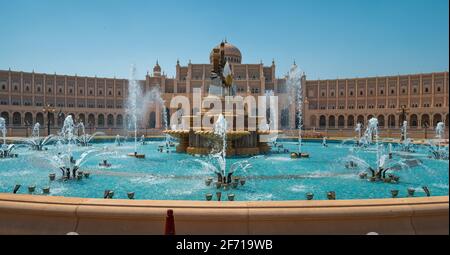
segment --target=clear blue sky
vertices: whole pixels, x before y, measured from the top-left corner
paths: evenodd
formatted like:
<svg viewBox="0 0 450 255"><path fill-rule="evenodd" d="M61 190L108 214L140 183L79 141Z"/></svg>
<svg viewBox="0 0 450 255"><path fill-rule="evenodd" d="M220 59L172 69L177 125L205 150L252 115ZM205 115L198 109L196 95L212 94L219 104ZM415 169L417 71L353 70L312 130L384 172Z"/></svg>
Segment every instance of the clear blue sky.
<svg viewBox="0 0 450 255"><path fill-rule="evenodd" d="M184 66L191 59L193 63L209 63L209 51L224 38L241 49L244 63L258 63L262 61L269 66L272 59L276 60L278 77L286 73L293 60L307 73L308 79L346 77L356 77L420 72L447 71L449 64L449 0L441 0L270 0L266 1L246 0L206 0L176 1L172 0L146 1L128 0L0 0L0 69L7 69L65 74L128 78L130 64L136 64L140 75L151 69L158 58L164 71L171 76L175 74L175 66L177 57Z"/></svg>

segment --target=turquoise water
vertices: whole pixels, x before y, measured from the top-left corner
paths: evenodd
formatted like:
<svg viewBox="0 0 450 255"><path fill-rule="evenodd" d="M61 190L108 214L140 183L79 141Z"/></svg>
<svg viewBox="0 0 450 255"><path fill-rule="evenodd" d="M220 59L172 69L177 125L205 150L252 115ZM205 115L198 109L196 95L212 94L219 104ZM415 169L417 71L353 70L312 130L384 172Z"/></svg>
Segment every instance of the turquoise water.
<svg viewBox="0 0 450 255"><path fill-rule="evenodd" d="M146 154L146 159L136 159L125 155L133 150L133 144L127 143L122 146L117 146L112 143L96 143L89 147L73 147L75 158L79 157L85 150L97 149L103 153L91 156L81 168L82 171L88 171L92 174L89 179L61 181L61 172L47 160L58 153L55 146L48 146L48 151L36 152L23 147L15 151L20 157L9 159L0 159L0 192L11 193L16 183L22 185L18 192L20 194L28 194L28 185L36 185L36 194L42 194L42 187L50 186L51 190L50 196L82 197L87 198L103 198L104 190L115 190L114 198L127 199L127 192L135 192L135 199L166 200L205 200L205 193L215 194L217 190L213 182L210 187L205 185L205 179L212 177L216 179L215 175L203 167L198 161L207 158L175 153L161 153L157 151L160 141L151 141L139 147L139 152ZM359 174L364 169L346 169L345 163L349 156L355 156L365 160L372 168L376 166L376 153L374 147L365 150L361 149L355 150L351 144L329 143L327 148L316 142L304 142L303 150L311 155L309 159L290 159L290 153L279 154L275 153L250 159L238 158L227 159L227 167L236 161L247 160L252 166L245 171L237 170L235 175L246 177L246 185L226 191L222 190L222 195L225 200L228 193L234 193L236 201L304 200L306 192L314 192L314 199L325 200L327 191L336 191L336 199L360 199L389 198L393 189L399 190L399 197L407 197L407 188L415 188L417 197L426 196L421 186L428 186L432 196L449 195L449 161L430 159L427 148L419 146L415 153L394 153L394 162L409 159L418 159L422 163L417 166L399 170L394 173L400 177L400 184L390 184L359 179ZM294 152L297 147L297 143L285 141L280 144ZM105 158L113 165L109 169L98 165ZM49 173L56 173L57 180L49 182Z"/></svg>

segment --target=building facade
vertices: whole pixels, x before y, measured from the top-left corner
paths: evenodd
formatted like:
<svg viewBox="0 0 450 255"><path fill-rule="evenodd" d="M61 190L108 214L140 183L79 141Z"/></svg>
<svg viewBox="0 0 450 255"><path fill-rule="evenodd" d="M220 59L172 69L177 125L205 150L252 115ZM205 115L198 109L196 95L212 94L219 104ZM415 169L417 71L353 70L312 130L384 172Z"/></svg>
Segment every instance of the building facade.
<svg viewBox="0 0 450 255"><path fill-rule="evenodd" d="M444 121L448 127L448 89L449 85L448 72L332 80L307 80L305 75L302 80L304 97L303 120L305 129L326 130L351 130L358 122L365 123L373 116L378 117L381 128L394 129L399 128L403 120L402 107L410 127L414 129L419 129L425 126L433 126L440 121ZM0 70L0 116L6 119L9 129L24 129L28 135L28 129L38 121L43 129L48 123L55 131L61 127L66 116L71 115L78 121L83 121L88 129L118 133L126 127L128 118L125 111L128 81L124 79L74 76L5 70ZM229 43L225 43L225 59L231 64L237 93L242 96L251 95L255 96L264 95L265 91L272 90L278 97L278 127L283 130L296 129L295 104L289 104L285 77L276 78L276 66L274 60L268 67L263 64L242 64L242 54L238 48ZM193 88L199 88L206 97L211 82L210 75L212 64L197 64L189 63L183 67L177 60L175 77L169 77L163 73L157 62L152 72L148 72L144 80L138 81L145 92L158 86L168 108L172 97L182 95L192 99ZM149 113L141 122L141 128L156 131L162 129L162 120L161 107L157 105L150 105ZM168 109L168 117L177 109ZM54 111L48 112L48 107Z"/></svg>

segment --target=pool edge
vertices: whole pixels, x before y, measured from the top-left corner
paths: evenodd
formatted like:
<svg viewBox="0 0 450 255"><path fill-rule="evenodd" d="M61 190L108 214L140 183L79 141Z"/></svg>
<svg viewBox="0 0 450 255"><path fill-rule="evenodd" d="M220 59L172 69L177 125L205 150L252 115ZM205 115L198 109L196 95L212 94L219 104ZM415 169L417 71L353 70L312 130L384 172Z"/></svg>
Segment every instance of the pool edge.
<svg viewBox="0 0 450 255"><path fill-rule="evenodd" d="M409 198L323 201L288 201L226 202L151 200L133 200L76 198L0 193L0 234L65 234L69 232L84 234L163 234L166 209L174 209L177 234L343 234L362 235L372 231L381 234L449 234L449 196Z"/></svg>

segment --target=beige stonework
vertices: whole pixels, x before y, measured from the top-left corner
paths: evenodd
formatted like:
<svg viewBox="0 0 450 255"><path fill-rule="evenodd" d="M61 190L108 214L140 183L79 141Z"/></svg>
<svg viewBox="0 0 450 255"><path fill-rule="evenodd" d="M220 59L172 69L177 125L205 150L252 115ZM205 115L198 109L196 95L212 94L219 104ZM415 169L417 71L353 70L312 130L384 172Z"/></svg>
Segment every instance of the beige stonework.
<svg viewBox="0 0 450 255"><path fill-rule="evenodd" d="M376 232L382 235L403 234L449 234L449 196L437 197L360 200L251 202L152 201L146 200L113 200L37 196L0 193L0 234L65 234L69 232L76 232L80 234L163 234L166 212L169 208L174 210L176 234L341 234L364 235L370 232Z"/></svg>
<svg viewBox="0 0 450 255"><path fill-rule="evenodd" d="M305 130L315 130L330 136L354 136L353 129L357 122L367 123L370 117L375 116L379 118L382 133L387 136L395 136L401 124L400 108L404 105L407 109L407 119L413 136L424 138L427 132L431 133L437 122L442 121L448 126L449 88L448 72L418 74L331 80L307 80L305 75L302 80L305 105L303 109L303 121ZM45 105L52 105L57 110L51 118L53 134L59 129L65 116L72 114L76 119L84 122L88 132L103 131L111 135L124 134L127 116L124 110L126 102L128 81L126 79L72 76L64 75L20 72L8 70L0 71L0 115L7 119L10 135L23 136L31 133L31 124L39 122L43 131L47 126L47 114L42 111ZM263 96L266 90L273 90L278 99L278 127L283 130L295 129L295 104L289 104L285 77L277 78L275 61L269 67L262 64L242 64L242 56L240 50L229 43L225 43L225 57L231 64L238 95ZM211 64L194 64L190 62L184 67L177 60L175 77L170 78L166 76L157 62L152 73L147 73L145 80L139 81L145 92L156 86L160 86L167 108L173 96L182 95L188 97L192 103L192 92L194 88L200 88L204 96L208 93ZM159 134L162 129L161 106L149 106L149 114L145 116L141 124L141 133L145 135ZM177 109L170 109L169 114L174 113ZM425 123L429 128L424 128Z"/></svg>

